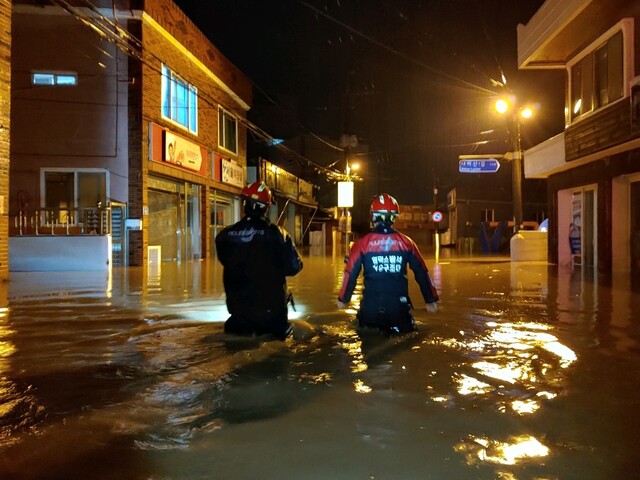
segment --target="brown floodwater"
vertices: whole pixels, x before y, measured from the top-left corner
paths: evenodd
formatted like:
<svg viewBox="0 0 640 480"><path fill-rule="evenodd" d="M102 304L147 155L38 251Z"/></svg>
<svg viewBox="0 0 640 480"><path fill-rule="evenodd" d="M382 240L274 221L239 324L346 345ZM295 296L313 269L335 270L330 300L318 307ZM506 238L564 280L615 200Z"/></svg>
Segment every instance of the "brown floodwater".
<svg viewBox="0 0 640 480"><path fill-rule="evenodd" d="M159 269L115 269L109 273L12 273L11 281L0 286L0 478L5 479L524 479L555 480L623 479L636 477L640 425L640 294L632 290L626 276L599 278L590 273L541 263L511 263L505 258L428 257L427 262L442 299L435 315L416 308L417 333L391 338L354 328L354 310L339 311L334 303L344 267L342 257L305 253L305 269L289 282L296 301L296 338L284 342L226 337L221 330L226 315L220 265L208 260L185 265L165 264ZM416 307L424 306L411 275L411 294Z"/></svg>

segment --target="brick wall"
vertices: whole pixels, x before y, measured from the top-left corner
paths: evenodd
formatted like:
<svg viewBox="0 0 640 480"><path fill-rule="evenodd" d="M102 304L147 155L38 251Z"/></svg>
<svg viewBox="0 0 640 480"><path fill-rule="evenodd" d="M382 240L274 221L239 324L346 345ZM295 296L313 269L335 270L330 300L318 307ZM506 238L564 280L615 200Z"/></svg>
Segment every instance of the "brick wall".
<svg viewBox="0 0 640 480"><path fill-rule="evenodd" d="M211 249L210 209L208 200L210 188L218 187L211 177L212 166L211 161L213 152L218 150L218 108L220 104L240 118L246 117L246 111L226 92L164 35L148 22L142 21L142 37L144 45L144 60L141 65L142 113L140 157L143 163L138 167L141 174L140 186L146 185L149 172L201 185L202 255L207 258L212 254ZM188 18L170 1L161 0L157 2L147 2L145 6L146 13L190 52L247 103L251 101L251 82L216 50ZM205 148L208 154L206 159L208 176L202 177L162 164L148 161L148 137L149 121L162 126ZM194 135L184 130L162 117L160 109L162 63L198 89L198 134ZM238 155L220 152L226 158L232 158L242 165L246 165L246 128L239 122L238 127ZM148 219L144 218L143 232L148 228ZM142 247L145 256L147 246L143 241ZM142 198L142 204L147 206L147 198ZM143 188L144 196L147 188Z"/></svg>
<svg viewBox="0 0 640 480"><path fill-rule="evenodd" d="M10 66L11 32L11 0L0 0L0 281L7 280L9 276L8 265L8 239L9 163L10 103L10 84L11 70Z"/></svg>
<svg viewBox="0 0 640 480"><path fill-rule="evenodd" d="M146 163L143 159L143 147L146 143L143 131L141 114L142 106L142 70L140 62L135 57L129 57L128 64L129 85L128 90L128 141L129 161L128 180L129 184L128 207L127 217L142 219L142 231L129 231L128 260L128 265L135 266L145 265L147 252L148 224L148 216L143 214L143 207L146 203L146 188L147 172ZM129 32L139 39L142 31L139 21L130 21L128 26Z"/></svg>

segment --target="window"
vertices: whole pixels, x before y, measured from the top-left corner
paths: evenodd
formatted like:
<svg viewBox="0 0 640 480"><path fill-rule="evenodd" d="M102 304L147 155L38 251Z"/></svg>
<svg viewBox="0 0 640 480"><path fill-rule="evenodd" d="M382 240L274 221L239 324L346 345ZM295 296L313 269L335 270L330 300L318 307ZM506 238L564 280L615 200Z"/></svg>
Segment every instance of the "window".
<svg viewBox="0 0 640 480"><path fill-rule="evenodd" d="M44 208L67 211L78 208L96 208L99 202L106 207L107 197L107 173L103 170L76 170L53 169L43 171L43 194Z"/></svg>
<svg viewBox="0 0 640 480"><path fill-rule="evenodd" d="M73 73L64 73L42 72L32 72L32 84L39 86L77 86L77 74Z"/></svg>
<svg viewBox="0 0 640 480"><path fill-rule="evenodd" d="M197 133L197 89L178 76L163 64L162 69L161 92L161 107L163 117L171 120L184 127L194 134Z"/></svg>
<svg viewBox="0 0 640 480"><path fill-rule="evenodd" d="M219 110L219 146L229 151L237 154L237 121L235 117L221 108Z"/></svg>
<svg viewBox="0 0 640 480"><path fill-rule="evenodd" d="M589 112L596 110L622 98L624 91L624 65L623 34L622 30L618 30L615 34L602 43L572 66L570 68L571 81L570 86L570 97L571 101L570 110L571 120L575 119Z"/></svg>
<svg viewBox="0 0 640 480"><path fill-rule="evenodd" d="M483 209L485 210L481 210L481 222L493 222L495 218L495 214L494 209Z"/></svg>

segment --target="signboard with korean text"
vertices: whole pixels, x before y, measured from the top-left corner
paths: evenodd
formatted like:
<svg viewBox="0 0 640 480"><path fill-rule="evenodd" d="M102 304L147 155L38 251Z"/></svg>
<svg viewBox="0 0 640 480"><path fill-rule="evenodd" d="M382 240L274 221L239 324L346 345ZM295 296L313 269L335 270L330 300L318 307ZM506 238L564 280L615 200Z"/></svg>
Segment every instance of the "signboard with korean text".
<svg viewBox="0 0 640 480"><path fill-rule="evenodd" d="M313 184L310 183L301 179L298 180L299 192L299 200L304 201L311 203L315 203L313 192Z"/></svg>
<svg viewBox="0 0 640 480"><path fill-rule="evenodd" d="M277 173L276 184L275 188L280 191L292 197L298 197L298 180L296 176L282 169L278 169Z"/></svg>
<svg viewBox="0 0 640 480"><path fill-rule="evenodd" d="M464 173L493 173L497 172L500 167L499 161L495 158L478 158L474 159L459 159L459 172Z"/></svg>
<svg viewBox="0 0 640 480"><path fill-rule="evenodd" d="M228 160L221 158L221 182L239 187L243 187L245 183L244 174L244 169L238 164L232 160Z"/></svg>

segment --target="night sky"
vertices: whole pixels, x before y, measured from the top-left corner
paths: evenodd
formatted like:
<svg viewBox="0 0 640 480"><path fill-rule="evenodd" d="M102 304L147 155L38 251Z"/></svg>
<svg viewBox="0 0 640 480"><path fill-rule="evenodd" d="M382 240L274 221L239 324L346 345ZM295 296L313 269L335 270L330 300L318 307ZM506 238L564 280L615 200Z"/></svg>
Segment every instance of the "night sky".
<svg viewBox="0 0 640 480"><path fill-rule="evenodd" d="M459 154L503 153L508 150L505 122L492 111L493 100L504 89L496 84L506 78L507 88L523 101L534 101L540 105L536 117L523 129L523 145L525 149L563 130L563 72L517 71L517 23L526 23L542 4L542 0L174 0L220 51L254 82L254 108L248 117L274 137L287 139L308 132L338 143L341 133L356 135L360 144L367 144L370 153L362 170L361 197L383 190L395 195L401 204L431 204L435 183L443 193L456 185ZM312 161L325 166L339 160L340 153L328 148L325 155L313 155Z"/></svg>

